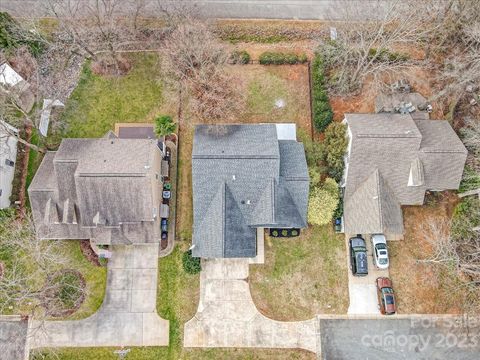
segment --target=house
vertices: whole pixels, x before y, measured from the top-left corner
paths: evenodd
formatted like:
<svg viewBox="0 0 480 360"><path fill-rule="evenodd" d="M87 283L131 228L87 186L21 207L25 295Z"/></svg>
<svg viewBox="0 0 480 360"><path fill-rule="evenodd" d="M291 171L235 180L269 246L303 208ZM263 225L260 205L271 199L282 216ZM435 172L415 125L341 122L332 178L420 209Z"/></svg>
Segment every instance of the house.
<svg viewBox="0 0 480 360"><path fill-rule="evenodd" d="M361 233L384 233L390 239L397 239L403 236L404 229L401 205L423 205L426 190L437 191L452 189L458 189L467 155L467 150L447 121L435 120L414 120L410 114L383 114L345 114L344 122L348 127L348 147L345 159L345 168L342 184L344 191L344 220L345 232L350 234Z"/></svg>
<svg viewBox="0 0 480 360"><path fill-rule="evenodd" d="M147 243L160 241L160 218L159 214L163 190L161 167L162 153L155 139L128 139L118 138L110 131L103 139L64 139L56 152L47 152L28 190L35 226L39 237L49 239L89 239L98 245Z"/></svg>
<svg viewBox="0 0 480 360"><path fill-rule="evenodd" d="M30 112L32 108L35 101L34 95L31 89L30 90L30 85L21 75L17 73L9 63L1 59L0 60L0 90L9 95L13 98L16 104L26 113Z"/></svg>
<svg viewBox="0 0 480 360"><path fill-rule="evenodd" d="M196 257L211 258L224 258L255 257L257 253L257 229L270 228L303 228L307 226L307 211L309 187L309 179L303 144L296 141L296 125L288 124L256 124L254 125L198 125L195 129L192 160L193 200L193 236L192 255Z"/></svg>
<svg viewBox="0 0 480 360"><path fill-rule="evenodd" d="M17 138L14 134L18 134L18 130L0 119L0 209L9 207L11 203L10 198L12 191L12 184L14 177L16 156L17 154Z"/></svg>

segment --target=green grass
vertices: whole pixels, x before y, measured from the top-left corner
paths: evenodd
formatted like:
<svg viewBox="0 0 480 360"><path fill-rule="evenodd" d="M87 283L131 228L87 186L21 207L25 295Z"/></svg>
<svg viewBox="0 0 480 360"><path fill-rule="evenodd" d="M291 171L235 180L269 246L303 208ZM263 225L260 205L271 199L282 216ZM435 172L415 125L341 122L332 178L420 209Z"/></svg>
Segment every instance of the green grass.
<svg viewBox="0 0 480 360"><path fill-rule="evenodd" d="M265 264L251 266L250 287L253 298L257 306L266 315L274 319L291 321L311 318L319 313L346 313L348 305L348 281L345 263L346 259L346 253L343 235L338 235L333 232L330 225L312 227L301 231L301 235L297 238L274 238L266 237L265 249L266 257Z"/></svg>
<svg viewBox="0 0 480 360"><path fill-rule="evenodd" d="M66 248L65 251L68 257L68 267L77 270L81 272L86 282L86 298L78 310L67 318L72 320L85 318L96 312L102 304L105 292L107 269L106 267L98 267L90 263L85 257L81 251L79 242L74 240L70 241L66 240L65 243Z"/></svg>
<svg viewBox="0 0 480 360"><path fill-rule="evenodd" d="M85 63L77 88L73 91L61 119L67 124L66 137L101 137L109 130L113 130L115 122L146 122L152 120L155 110L163 103L162 90L162 83L160 79L160 67L157 56L153 54L136 54L128 56L133 66L131 71L125 76L116 77L95 75L90 68L90 63Z"/></svg>
<svg viewBox="0 0 480 360"><path fill-rule="evenodd" d="M275 101L278 99L286 100L288 93L284 80L270 73L265 73L264 76L255 78L248 86L247 105L250 112L255 113L267 113L271 112L275 105Z"/></svg>

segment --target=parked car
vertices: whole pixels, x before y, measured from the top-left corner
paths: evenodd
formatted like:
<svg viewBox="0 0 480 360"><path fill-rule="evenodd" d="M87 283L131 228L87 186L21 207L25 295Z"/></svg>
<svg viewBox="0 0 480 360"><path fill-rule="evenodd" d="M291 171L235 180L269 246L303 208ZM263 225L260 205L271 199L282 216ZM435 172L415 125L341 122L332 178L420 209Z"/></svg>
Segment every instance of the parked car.
<svg viewBox="0 0 480 360"><path fill-rule="evenodd" d="M161 221L161 231L164 232L168 232L168 220L166 218L162 218Z"/></svg>
<svg viewBox="0 0 480 360"><path fill-rule="evenodd" d="M377 294L380 310L381 313L385 315L392 315L396 313L396 308L395 297L393 289L392 281L387 277L380 277L376 279Z"/></svg>
<svg viewBox="0 0 480 360"><path fill-rule="evenodd" d="M374 256L375 265L380 269L387 269L389 266L389 259L386 241L385 235L381 234L373 234L371 237L372 245Z"/></svg>
<svg viewBox="0 0 480 360"><path fill-rule="evenodd" d="M352 274L356 276L364 276L368 275L368 269L367 252L366 245L365 241L359 233L354 237L350 238L349 242L350 254L350 259Z"/></svg>

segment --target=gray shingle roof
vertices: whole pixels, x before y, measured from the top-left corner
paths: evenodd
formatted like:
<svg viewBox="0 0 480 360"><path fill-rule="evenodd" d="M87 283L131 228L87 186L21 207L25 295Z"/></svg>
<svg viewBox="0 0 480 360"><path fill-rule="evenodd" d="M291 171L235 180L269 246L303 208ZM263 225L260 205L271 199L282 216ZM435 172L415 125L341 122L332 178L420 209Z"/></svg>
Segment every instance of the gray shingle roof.
<svg viewBox="0 0 480 360"><path fill-rule="evenodd" d="M256 125L222 125L218 130L215 126L201 125L196 127L193 146L192 163L194 218L193 241L194 245L193 256L210 258L227 257L252 257L256 255L256 227L282 226L287 227L305 227L308 196L309 181L303 145L294 141L278 141L275 124L260 124Z"/></svg>
<svg viewBox="0 0 480 360"><path fill-rule="evenodd" d="M161 154L154 140L140 139L122 139L102 138L100 139L64 139L57 152L47 152L28 190L37 231L41 237L59 239L96 239L100 241L115 241L119 243L145 242L158 241L158 226L159 217L154 218L154 212L158 213L161 182L155 190L156 173L160 171ZM112 231L116 231L116 236L112 236Z"/></svg>
<svg viewBox="0 0 480 360"><path fill-rule="evenodd" d="M366 210L361 202L366 200L366 182L377 170L398 205L422 205L426 190L457 189L461 180L467 152L457 135L446 121L434 120L420 120L414 121L410 115L392 114L346 114L345 119L351 135L351 147L345 184L345 224L347 232L360 233L360 229L380 229L383 217L388 218L388 214L380 214L376 222L369 218L364 225L364 212L355 210L358 208ZM396 225L389 228L398 231L402 229ZM398 212L395 204L393 214ZM399 223L398 218L392 223ZM393 200L387 204L394 204ZM386 210L391 208L382 207Z"/></svg>

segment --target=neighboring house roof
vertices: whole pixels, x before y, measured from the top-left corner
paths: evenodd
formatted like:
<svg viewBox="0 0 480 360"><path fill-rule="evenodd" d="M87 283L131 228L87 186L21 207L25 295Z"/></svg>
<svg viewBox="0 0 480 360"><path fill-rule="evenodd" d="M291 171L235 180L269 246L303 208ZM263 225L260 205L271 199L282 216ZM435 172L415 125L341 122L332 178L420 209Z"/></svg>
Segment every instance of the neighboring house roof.
<svg viewBox="0 0 480 360"><path fill-rule="evenodd" d="M11 86L15 86L20 83L25 81L20 74L19 74L6 62L2 64L0 64L0 84L5 85Z"/></svg>
<svg viewBox="0 0 480 360"><path fill-rule="evenodd" d="M154 140L140 139L118 139L107 137L100 139L64 139L57 151L47 153L29 188L29 193L35 223L40 236L46 238L93 238L102 244L111 240L122 243L156 241L158 216L161 193L160 171L161 153Z"/></svg>
<svg viewBox="0 0 480 360"><path fill-rule="evenodd" d="M12 191L12 182L14 178L15 165L17 152L17 138L12 134L18 134L18 130L0 119L0 209L9 207L11 203L10 198Z"/></svg>
<svg viewBox="0 0 480 360"><path fill-rule="evenodd" d="M354 233L390 233L399 234L403 233L403 221L401 207L393 192L389 187L377 169L365 180L345 203L345 213L348 214L349 225L349 229L355 229Z"/></svg>
<svg viewBox="0 0 480 360"><path fill-rule="evenodd" d="M193 146L192 163L194 217L193 242L193 256L212 258L229 257L254 257L256 253L256 227L306 227L309 180L303 145L295 140L278 140L276 124L259 124L255 125L226 125L216 126L202 125L196 126ZM290 127L288 137L292 136Z"/></svg>
<svg viewBox="0 0 480 360"><path fill-rule="evenodd" d="M467 154L466 149L447 121L433 120L413 120L410 115L394 114L345 114L345 121L348 125L350 138L349 151L344 182L345 188L345 231L349 233L360 233L362 229L370 229L369 233L389 232L399 234L403 233L403 226L399 226L398 210L401 205L423 205L425 190L434 190L457 189L460 183ZM364 187L372 187L374 176L378 177L380 183L384 182L386 186L376 187L381 192L375 196L390 199L387 204L397 203L393 208L391 215L370 210L375 202L365 195L369 191ZM390 195L385 195L382 189L389 189ZM385 210L391 208L381 207Z"/></svg>

